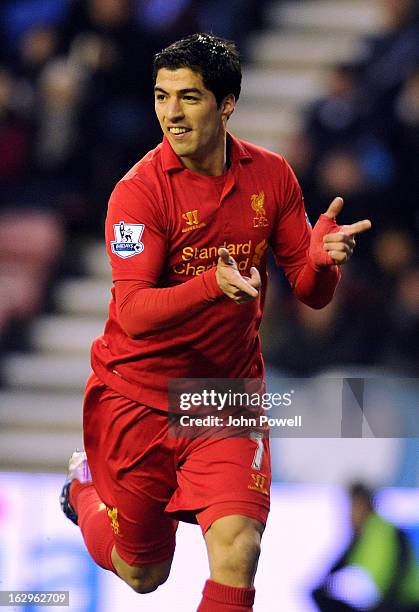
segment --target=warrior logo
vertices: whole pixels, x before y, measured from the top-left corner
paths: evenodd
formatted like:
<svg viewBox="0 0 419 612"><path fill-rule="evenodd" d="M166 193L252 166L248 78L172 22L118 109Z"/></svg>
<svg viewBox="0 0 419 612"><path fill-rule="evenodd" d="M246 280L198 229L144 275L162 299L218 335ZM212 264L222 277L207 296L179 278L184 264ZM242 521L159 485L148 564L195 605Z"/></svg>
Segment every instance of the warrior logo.
<svg viewBox="0 0 419 612"><path fill-rule="evenodd" d="M204 222L199 222L198 213L198 209L193 209L195 210L188 211L182 214L182 218L186 221L186 227L182 228L182 233L188 232L194 230L199 229L205 226L207 224Z"/></svg>
<svg viewBox="0 0 419 612"><path fill-rule="evenodd" d="M268 496L269 492L266 486L267 478L265 475L259 473L257 474L252 473L251 475L252 483L248 485L248 489L261 493Z"/></svg>

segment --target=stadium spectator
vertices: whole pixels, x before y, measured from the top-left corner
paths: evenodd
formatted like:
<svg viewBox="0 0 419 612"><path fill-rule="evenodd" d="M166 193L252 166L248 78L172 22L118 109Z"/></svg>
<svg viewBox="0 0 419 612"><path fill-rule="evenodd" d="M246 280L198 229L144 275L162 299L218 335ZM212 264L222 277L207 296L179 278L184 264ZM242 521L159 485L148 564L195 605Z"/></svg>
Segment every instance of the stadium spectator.
<svg viewBox="0 0 419 612"><path fill-rule="evenodd" d="M0 208L7 207L18 198L16 197L22 188L22 182L26 178L30 156L31 140L31 129L29 121L16 106L16 80L10 71L0 67Z"/></svg>
<svg viewBox="0 0 419 612"><path fill-rule="evenodd" d="M58 39L56 27L51 26L41 25L27 29L19 41L15 59L13 63L16 74L27 81L34 89L36 86L39 75L43 68L58 52Z"/></svg>
<svg viewBox="0 0 419 612"><path fill-rule="evenodd" d="M383 211L390 209L392 200L396 191L396 174L395 162L390 145L381 133L381 129L376 129L363 99L362 84L353 66L339 65L332 70L327 94L308 108L303 138L309 151L312 166L309 173L316 176L309 186L313 191L307 193L310 209L316 216L320 212L319 207L328 193L341 193L347 200L346 213L357 215L361 210L375 219L380 224Z"/></svg>
<svg viewBox="0 0 419 612"><path fill-rule="evenodd" d="M321 99L316 102L307 110L306 119L306 133L315 152L316 158L321 158L324 153L337 147L351 146L359 136L362 130L365 110L360 103L361 99L360 87L355 70L352 66L342 64L334 67L329 77L327 94Z"/></svg>
<svg viewBox="0 0 419 612"><path fill-rule="evenodd" d="M381 0L385 13L387 23L384 32L365 39L366 50L362 61L359 65L361 79L364 90L364 100L375 113L378 109L382 114L386 110L388 102L392 100L399 87L417 68L419 61L419 12L416 0Z"/></svg>
<svg viewBox="0 0 419 612"><path fill-rule="evenodd" d="M362 483L356 483L350 487L349 492L351 504L351 522L353 534L350 544L328 572L321 584L313 593L313 598L321 612L354 612L361 609L370 612L419 612L419 564L406 534L379 515L374 509L372 494ZM367 593L360 573L345 571L352 568L364 571L376 589L371 589L372 595ZM359 597L362 589L368 598L376 600L369 605L359 604Z"/></svg>
<svg viewBox="0 0 419 612"><path fill-rule="evenodd" d="M269 360L288 375L305 377L317 374L321 371L337 364L344 366L367 365L376 364L382 357L383 340L381 331L387 322L386 310L380 310L381 302L378 301L375 288L370 286L367 274L362 274L355 261L346 267L345 274L332 302L321 310L313 310L296 300L289 292L283 289L281 297L277 298L272 292L266 307L269 326L264 326L263 345L267 347Z"/></svg>
<svg viewBox="0 0 419 612"><path fill-rule="evenodd" d="M90 202L90 232L99 232L104 213L102 202L106 200L117 178L141 154L154 145L158 138L157 126L152 120L152 106L150 102L151 82L151 62L156 43L150 33L141 27L135 17L135 3L131 0L76 0L72 5L68 17L63 24L61 33L62 47L72 62L80 66L86 76L86 87L82 111L82 132L89 144L88 151L89 184L86 192Z"/></svg>
<svg viewBox="0 0 419 612"><path fill-rule="evenodd" d="M137 18L143 29L149 32L153 38L155 46L157 45L156 51L165 46L172 40L180 37L198 29L198 23L196 17L198 3L191 0L174 0L169 3L159 0L137 0L136 4L137 10L136 9Z"/></svg>
<svg viewBox="0 0 419 612"><path fill-rule="evenodd" d="M419 373L419 345L417 340L419 336L419 269L416 265L403 270L397 281L394 293L394 298L389 302L388 311L388 325L385 337L382 363L392 370L403 376L407 375L417 377Z"/></svg>
<svg viewBox="0 0 419 612"><path fill-rule="evenodd" d="M197 25L199 30L214 32L225 38L234 40L238 46L244 50L244 56L246 59L246 39L250 31L260 28L263 21L263 10L266 4L266 0L230 0L227 12L224 0L200 0L193 3L197 14Z"/></svg>
<svg viewBox="0 0 419 612"><path fill-rule="evenodd" d="M398 177L397 181L398 223L402 220L408 229L419 231L419 209L417 203L419 188L419 175L417 171L417 161L419 157L419 68L408 77L401 87L394 101L392 118L389 123L390 127L389 141L393 151L393 155L398 164ZM394 210L388 210L388 216L396 221Z"/></svg>
<svg viewBox="0 0 419 612"><path fill-rule="evenodd" d="M55 0L3 0L0 5L0 26L3 37L2 39L4 56L8 62L15 60L17 48L21 45L22 39L27 31L31 30L35 31L53 28L66 17L70 6L71 0L62 0L60 3Z"/></svg>

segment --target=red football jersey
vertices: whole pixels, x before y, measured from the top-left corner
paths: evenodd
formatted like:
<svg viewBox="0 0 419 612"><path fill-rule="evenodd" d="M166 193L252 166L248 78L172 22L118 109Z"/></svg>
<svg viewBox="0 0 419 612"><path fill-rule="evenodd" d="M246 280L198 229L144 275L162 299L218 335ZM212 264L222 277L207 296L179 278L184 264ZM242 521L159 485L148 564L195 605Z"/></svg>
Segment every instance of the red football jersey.
<svg viewBox="0 0 419 612"><path fill-rule="evenodd" d="M284 270L293 289L307 266L307 253L311 234L298 181L288 164L281 156L228 135L229 169L222 177L203 176L186 169L166 139L134 166L116 186L111 196L106 221L106 243L111 265L114 284L107 323L103 335L94 342L92 349L92 367L102 381L124 396L157 409L168 409L167 387L169 378L242 378L263 376L263 363L258 332L262 315L267 282L266 265L267 247L272 247L277 262ZM242 275L249 276L251 266L258 267L263 284L258 299L239 305L227 298L219 288L214 275L220 246L226 247L235 260ZM323 285L333 292L338 279L337 266L320 271L310 268L309 274L324 275Z"/></svg>

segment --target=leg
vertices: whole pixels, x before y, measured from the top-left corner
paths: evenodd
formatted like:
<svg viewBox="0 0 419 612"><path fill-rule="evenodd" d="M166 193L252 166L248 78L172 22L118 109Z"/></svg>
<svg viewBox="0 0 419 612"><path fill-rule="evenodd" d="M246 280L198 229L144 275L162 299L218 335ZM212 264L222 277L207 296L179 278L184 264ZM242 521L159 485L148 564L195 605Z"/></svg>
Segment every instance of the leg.
<svg viewBox="0 0 419 612"><path fill-rule="evenodd" d="M135 592L143 594L153 592L162 584L166 581L169 575L173 557L161 563L146 565L141 567L131 566L126 563L118 554L115 547L113 547L111 556L113 565L118 576L128 584Z"/></svg>
<svg viewBox="0 0 419 612"><path fill-rule="evenodd" d="M270 460L268 439L250 437L184 440L178 442L180 466L178 470L178 489L175 496L167 506L167 510L177 515L187 511L194 511L205 537L211 570L211 578L205 585L199 612L251 612L255 594L253 583L259 557L261 538L269 511Z"/></svg>
<svg viewBox="0 0 419 612"><path fill-rule="evenodd" d="M101 567L113 571L139 593L147 593L153 591L166 580L169 574L175 546L176 521L165 514L165 507L176 486L176 475L170 450L164 446L167 436L167 417L119 395L101 383L93 374L87 385L84 407L84 440L91 473L90 482L81 483L76 474L69 490L69 502L75 511L76 521L81 529L87 548L92 557Z"/></svg>
<svg viewBox="0 0 419 612"><path fill-rule="evenodd" d="M210 563L211 579L206 582L203 592L203 598L199 607L198 612L251 612L255 594L253 583L257 567L260 551L260 544L264 526L261 522L243 515L232 515L222 517L214 522L205 534L205 538Z"/></svg>
<svg viewBox="0 0 419 612"><path fill-rule="evenodd" d="M264 530L264 525L258 521L244 516L234 515L221 518L213 523L205 535L210 565L211 579L222 584L241 587L252 587L257 567L260 551L261 538Z"/></svg>
<svg viewBox="0 0 419 612"><path fill-rule="evenodd" d="M103 568L114 572L132 588L138 593L149 593L155 590L166 581L169 576L173 555L161 562L141 565L132 565L128 563L118 554L115 543L115 533L112 527L106 507L99 497L92 482L81 483L74 479L69 489L70 508L74 510L75 523L79 525L87 548L94 561ZM124 519L119 516L117 532L126 531ZM131 537L136 537L131 528L130 533ZM164 521L169 520L164 517Z"/></svg>

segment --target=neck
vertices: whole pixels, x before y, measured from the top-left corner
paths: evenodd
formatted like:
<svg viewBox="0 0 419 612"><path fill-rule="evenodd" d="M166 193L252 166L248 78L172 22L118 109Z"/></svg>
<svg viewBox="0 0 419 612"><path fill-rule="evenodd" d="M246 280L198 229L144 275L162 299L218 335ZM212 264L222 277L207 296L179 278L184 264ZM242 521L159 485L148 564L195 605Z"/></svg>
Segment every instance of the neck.
<svg viewBox="0 0 419 612"><path fill-rule="evenodd" d="M213 149L210 155L204 154L202 158L196 157L181 157L182 162L186 168L193 172L209 176L220 176L226 171L228 166L227 159L227 143L226 132L224 132L220 140Z"/></svg>

